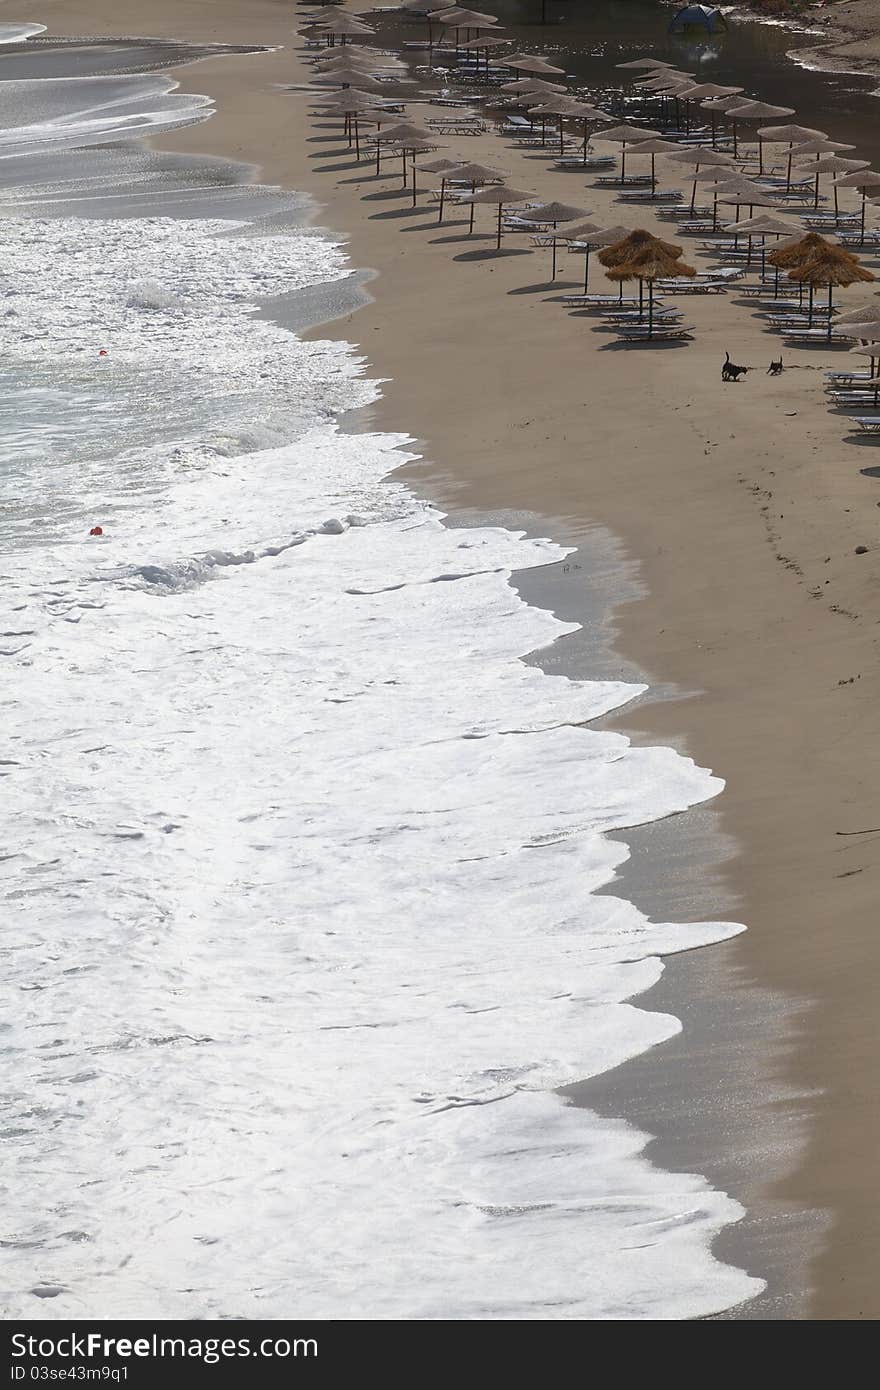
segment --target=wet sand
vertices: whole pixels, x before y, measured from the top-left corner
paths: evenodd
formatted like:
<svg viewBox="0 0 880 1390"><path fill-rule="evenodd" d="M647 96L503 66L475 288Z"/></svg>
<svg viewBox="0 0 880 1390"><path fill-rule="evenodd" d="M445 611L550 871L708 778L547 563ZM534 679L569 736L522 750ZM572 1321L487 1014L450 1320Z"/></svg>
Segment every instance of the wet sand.
<svg viewBox="0 0 880 1390"><path fill-rule="evenodd" d="M677 1045L614 1073L579 1099L618 1110L614 1096L644 1089L643 1123L661 1137L660 1162L678 1145L681 1158L746 1199L758 1223L750 1244L748 1223L723 1235L718 1253L759 1270L765 1257L778 1265L787 1239L808 1256L828 1210L834 1221L809 1269L810 1303L799 1303L797 1270L774 1315L848 1319L880 1315L876 1270L880 1222L873 1190L880 1126L873 1097L879 1026L874 1001L874 903L880 846L877 835L839 835L879 825L871 753L879 716L875 697L880 496L873 450L846 442L840 420L823 408L820 370L840 360L835 351L785 350L787 372L776 380L757 370L736 386L720 387L723 353L762 369L780 347L737 296L683 303L697 341L686 348L616 349L589 319L565 313L547 280L549 254L512 237L499 258L488 240L469 241L459 218L437 230L429 204L412 212L395 175L356 165L332 124L306 122L306 99L280 87L297 79L297 53L286 51L202 62L182 80L218 101L217 117L162 144L259 162L263 178L315 192L329 227L349 233L353 263L377 270L370 303L325 330L360 344L374 373L389 379L374 419L423 440L424 462L408 470L413 483L444 506L557 517L575 529L597 521L622 538L647 590L618 610L619 646L659 685L695 693L626 710L616 723L635 737L673 743L728 779L712 810L740 850L719 869L720 888L751 930L734 942L670 963L671 1008L687 1025ZM40 18L56 33L137 33L231 42L290 43L293 14L282 0L253 0L244 19L232 0L45 2L38 17L13 4L3 18ZM549 169L544 159L491 136L447 142L449 151L501 165L518 186L589 207L598 221L625 220L608 195ZM662 1135L664 1115L681 1115L683 1085L663 1102L661 1078L716 1068L721 1056L731 1128L696 1084L692 1126ZM479 209L478 233L486 234L492 209ZM738 1183L715 1176L739 1169Z"/></svg>

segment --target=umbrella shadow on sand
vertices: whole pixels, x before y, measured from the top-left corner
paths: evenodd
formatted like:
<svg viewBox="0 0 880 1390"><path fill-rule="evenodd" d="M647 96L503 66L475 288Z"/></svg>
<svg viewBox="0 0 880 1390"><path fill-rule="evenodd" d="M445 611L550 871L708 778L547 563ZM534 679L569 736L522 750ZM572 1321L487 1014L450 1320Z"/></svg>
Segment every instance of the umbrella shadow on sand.
<svg viewBox="0 0 880 1390"><path fill-rule="evenodd" d="M549 295L550 291L565 291L580 289L580 281L573 281L569 282L557 279L556 281L550 280L543 281L536 284L518 287L507 291L508 296L515 296L535 294L544 294L548 296L546 302L560 302L561 295Z"/></svg>
<svg viewBox="0 0 880 1390"><path fill-rule="evenodd" d="M485 233L474 232L473 234L464 233L460 235L437 237L431 239L430 244L435 245L458 244L462 243L473 244L479 242L485 242L492 241L494 246L495 237Z"/></svg>
<svg viewBox="0 0 880 1390"><path fill-rule="evenodd" d="M688 339L665 339L656 337L649 340L628 339L605 343L599 346L599 351L608 351L631 350L644 348L655 352L662 349L663 351L684 349L691 345Z"/></svg>
<svg viewBox="0 0 880 1390"><path fill-rule="evenodd" d="M504 247L497 249L494 245L488 249L462 253L453 257L456 262L470 262L505 258L529 255L530 251L526 248Z"/></svg>
<svg viewBox="0 0 880 1390"><path fill-rule="evenodd" d="M374 213L369 214L369 220L395 220L414 217L420 215L421 209L411 207L392 209L387 211Z"/></svg>

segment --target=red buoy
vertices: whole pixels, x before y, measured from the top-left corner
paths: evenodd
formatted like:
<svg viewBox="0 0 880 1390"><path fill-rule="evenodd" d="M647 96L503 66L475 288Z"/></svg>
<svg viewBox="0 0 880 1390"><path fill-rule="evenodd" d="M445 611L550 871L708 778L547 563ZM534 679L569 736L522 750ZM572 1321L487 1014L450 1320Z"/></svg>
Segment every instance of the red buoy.
<svg viewBox="0 0 880 1390"><path fill-rule="evenodd" d="M100 350L98 355L102 357L103 357L108 355L108 351L104 349Z"/></svg>
<svg viewBox="0 0 880 1390"><path fill-rule="evenodd" d="M100 525L92 527L89 533L91 536L103 536L103 529Z"/></svg>

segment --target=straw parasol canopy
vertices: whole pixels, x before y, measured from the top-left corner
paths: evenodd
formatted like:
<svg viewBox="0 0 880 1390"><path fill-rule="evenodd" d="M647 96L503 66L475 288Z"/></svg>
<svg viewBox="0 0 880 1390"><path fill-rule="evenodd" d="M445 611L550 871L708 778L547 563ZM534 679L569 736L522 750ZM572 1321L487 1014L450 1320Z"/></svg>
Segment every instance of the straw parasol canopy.
<svg viewBox="0 0 880 1390"><path fill-rule="evenodd" d="M669 68L675 65L666 61L650 57L644 57L617 64L616 69L621 70L637 71L654 69Z"/></svg>
<svg viewBox="0 0 880 1390"><path fill-rule="evenodd" d="M733 130L734 157L738 159L738 131L736 113L739 107L751 105L752 99L738 94L731 95L712 99L701 103L701 108L709 113L713 124L713 145L714 143L714 119L717 114L721 114L732 120Z"/></svg>
<svg viewBox="0 0 880 1390"><path fill-rule="evenodd" d="M636 126L624 123L620 125L602 129L601 139L621 144L621 180L625 182L626 172L626 151L628 143L639 143L649 139L662 138L662 132L650 128Z"/></svg>
<svg viewBox="0 0 880 1390"><path fill-rule="evenodd" d="M859 307L838 312L835 321L838 324L872 323L880 321L880 301L876 305L870 302Z"/></svg>
<svg viewBox="0 0 880 1390"><path fill-rule="evenodd" d="M353 88L360 91L376 93L387 92L385 86L359 68L340 67L329 72L315 76L312 81L316 87L324 87Z"/></svg>
<svg viewBox="0 0 880 1390"><path fill-rule="evenodd" d="M694 166L694 173L690 206L692 215L695 207L698 180L702 171L709 170L717 176L710 181L719 182L724 176L724 172L733 173L735 168L732 156L713 149L679 147L667 157L673 162Z"/></svg>
<svg viewBox="0 0 880 1390"><path fill-rule="evenodd" d="M635 251L631 258L618 263L607 270L608 278L617 281L622 285L625 281L637 278L640 284L640 302L642 297L643 286L646 281L649 287L648 338L653 336L654 280L663 277L680 277L693 278L696 274L695 268L681 260L682 248L672 247L674 254L669 254L667 248L670 244L655 238L652 242ZM599 253L601 259L607 253Z"/></svg>
<svg viewBox="0 0 880 1390"><path fill-rule="evenodd" d="M774 143L788 143L786 186L790 187L791 181L792 163L794 147L805 142L814 141L824 142L828 140L827 133L822 131L794 124L759 127L758 132L758 137Z"/></svg>
<svg viewBox="0 0 880 1390"><path fill-rule="evenodd" d="M815 182L814 193L814 209L819 206L819 176L824 173L840 175L868 167L868 160L844 158L835 153L819 154L817 149L817 158L810 160L804 158L803 165L804 169L814 175ZM809 152L807 144L795 148L795 157L804 156ZM839 214L838 191L835 186L833 190L834 197L835 217ZM853 148L847 145L842 148ZM831 144L836 142L826 142Z"/></svg>
<svg viewBox="0 0 880 1390"><path fill-rule="evenodd" d="M794 109L758 101L750 101L739 106L730 112L735 122L742 120L752 121L759 120L768 120L794 114ZM760 128L756 132L759 155L759 173L763 173L763 138Z"/></svg>
<svg viewBox="0 0 880 1390"><path fill-rule="evenodd" d="M380 174L380 166L382 145L398 146L402 157L403 183L406 187L406 154L421 150L437 148L438 143L433 132L416 125L404 122L398 122L378 131L374 137L376 145L376 176Z"/></svg>
<svg viewBox="0 0 880 1390"><path fill-rule="evenodd" d="M758 236L761 240L761 276L763 280L766 268L766 241L768 237L783 237L791 239L802 233L797 224L787 220L764 213L728 224L723 229L729 233L733 233L735 238L744 235L748 237L748 249L747 264L751 263L752 239Z"/></svg>
<svg viewBox="0 0 880 1390"><path fill-rule="evenodd" d="M353 36L374 35L377 31L349 12L337 9L333 15L326 18L322 16L312 23L327 36L332 47L337 37L341 39L341 44L345 45L348 38Z"/></svg>
<svg viewBox="0 0 880 1390"><path fill-rule="evenodd" d="M864 342L876 342L880 337L880 319L876 317L872 320L867 320L860 324L848 323L842 323L839 317L834 319L834 327L845 337Z"/></svg>
<svg viewBox="0 0 880 1390"><path fill-rule="evenodd" d="M603 121L609 119L604 112L591 105L563 95L564 96L552 96L540 105L529 109L529 114L539 114L542 119L542 135L544 118L548 115L558 118L559 126L560 158L563 153L564 123L566 119L583 121L583 157L586 158L588 138L587 126L590 122Z"/></svg>
<svg viewBox="0 0 880 1390"><path fill-rule="evenodd" d="M677 143L660 138L655 138L634 144L630 148L630 155L651 155L651 182L652 194L656 187L655 160L657 154L663 154L676 153L680 147Z"/></svg>
<svg viewBox="0 0 880 1390"><path fill-rule="evenodd" d="M495 183L502 183L505 175L503 171L474 162L461 162L448 173L448 179L457 181L470 183L473 194L480 185ZM474 223L474 206L471 202L468 236L473 233Z"/></svg>
<svg viewBox="0 0 880 1390"><path fill-rule="evenodd" d="M460 158L440 158L422 165L421 168L423 172L431 174L439 174L441 178L438 225L442 224L443 220L446 188L447 179L451 171L460 167L462 162Z"/></svg>
<svg viewBox="0 0 880 1390"><path fill-rule="evenodd" d="M556 202L550 202L526 210L520 214L521 220L543 224L551 224L553 229L552 244L552 280L556 279L557 257L557 242L556 229L559 223L568 223L587 216L587 210Z"/></svg>
<svg viewBox="0 0 880 1390"><path fill-rule="evenodd" d="M880 175L874 171L868 169L842 175L834 180L832 186L836 191L839 187L855 187L861 195L861 221L860 244L864 244L866 203L870 193L875 192L880 185Z"/></svg>
<svg viewBox="0 0 880 1390"><path fill-rule="evenodd" d="M497 206L497 228L496 251L500 250L502 233L502 214L504 206L518 203L528 200L532 195L527 192L515 189L503 184L489 185L469 195L466 200L474 204L491 204Z"/></svg>
<svg viewBox="0 0 880 1390"><path fill-rule="evenodd" d="M557 239L582 244L585 252L584 294L588 293L590 255L593 249L617 243L629 234L629 229L617 225L604 230L591 223L587 222L571 227L567 226L557 234Z"/></svg>
<svg viewBox="0 0 880 1390"><path fill-rule="evenodd" d="M530 72L539 76L552 75L560 75L565 76L565 70L551 64L545 59L535 55L523 54L515 54L513 55L505 55L502 60L502 65L517 71Z"/></svg>
<svg viewBox="0 0 880 1390"><path fill-rule="evenodd" d="M664 241L644 229L633 229L618 241L610 244L599 252L599 260L608 269L628 263L646 247L655 245L662 250L663 254L674 261L683 255L683 249L675 244Z"/></svg>
<svg viewBox="0 0 880 1390"><path fill-rule="evenodd" d="M846 287L857 282L871 282L877 278L841 247L829 245L819 250L813 258L789 271L789 279L801 284L808 284L810 291L810 308L809 321L812 322L813 294L816 287L828 287L828 342L832 337L832 325L833 291L835 287Z"/></svg>
<svg viewBox="0 0 880 1390"><path fill-rule="evenodd" d="M565 93L567 89L564 84L550 82L539 78L521 78L502 84L499 90L504 93L530 94L539 95L543 93Z"/></svg>

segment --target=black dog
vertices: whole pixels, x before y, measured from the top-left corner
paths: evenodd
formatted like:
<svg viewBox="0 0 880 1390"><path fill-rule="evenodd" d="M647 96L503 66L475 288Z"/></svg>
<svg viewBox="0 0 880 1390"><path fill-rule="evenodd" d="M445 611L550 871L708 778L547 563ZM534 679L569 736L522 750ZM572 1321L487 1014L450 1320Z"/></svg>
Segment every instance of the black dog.
<svg viewBox="0 0 880 1390"><path fill-rule="evenodd" d="M721 376L722 382L738 381L739 377L747 373L751 368L747 366L742 366L732 363L727 352L725 354L725 361L722 367Z"/></svg>
<svg viewBox="0 0 880 1390"><path fill-rule="evenodd" d="M767 374L777 376L781 374L783 370L783 361L780 356L780 359L773 361L772 359L767 371Z"/></svg>

